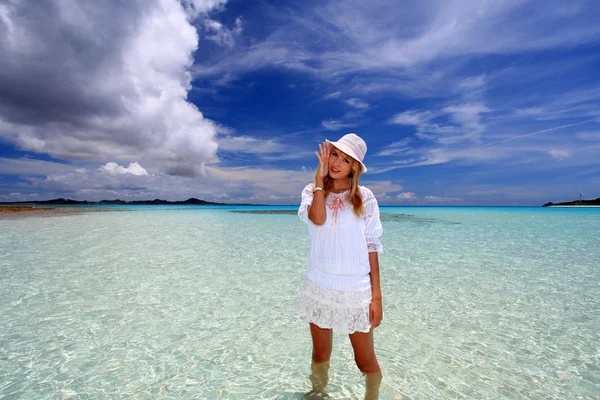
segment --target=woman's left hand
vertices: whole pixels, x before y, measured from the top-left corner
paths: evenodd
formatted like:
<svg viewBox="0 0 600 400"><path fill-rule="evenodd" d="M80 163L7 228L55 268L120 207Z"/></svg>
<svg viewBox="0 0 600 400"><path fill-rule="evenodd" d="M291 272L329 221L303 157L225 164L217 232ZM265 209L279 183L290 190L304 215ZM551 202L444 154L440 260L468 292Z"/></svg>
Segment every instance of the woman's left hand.
<svg viewBox="0 0 600 400"><path fill-rule="evenodd" d="M370 304L369 315L371 326L371 330L379 326L382 320L383 316L382 303L381 299L373 299Z"/></svg>

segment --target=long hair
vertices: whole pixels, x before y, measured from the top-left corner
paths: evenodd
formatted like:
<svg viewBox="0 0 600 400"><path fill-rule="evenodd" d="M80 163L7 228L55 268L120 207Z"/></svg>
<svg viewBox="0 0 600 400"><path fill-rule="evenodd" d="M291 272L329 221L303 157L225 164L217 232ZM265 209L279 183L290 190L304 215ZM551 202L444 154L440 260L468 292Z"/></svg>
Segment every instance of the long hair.
<svg viewBox="0 0 600 400"><path fill-rule="evenodd" d="M350 192L348 196L348 200L352 203L353 207L353 212L357 217L361 217L364 211L364 206L362 198L358 186L358 182L361 172L361 167L360 163L353 159L351 167L351 171L348 177L351 181L351 187ZM323 178L324 185L323 189L324 189L325 198L331 191L333 186L333 182L328 173L328 175ZM318 168L315 174L315 183L319 171Z"/></svg>

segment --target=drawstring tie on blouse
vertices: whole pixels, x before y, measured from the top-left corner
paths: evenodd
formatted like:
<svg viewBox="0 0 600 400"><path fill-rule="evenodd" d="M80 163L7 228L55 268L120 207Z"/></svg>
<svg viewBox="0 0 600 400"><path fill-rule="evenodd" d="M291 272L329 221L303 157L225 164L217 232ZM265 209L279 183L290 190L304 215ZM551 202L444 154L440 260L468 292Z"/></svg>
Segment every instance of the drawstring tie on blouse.
<svg viewBox="0 0 600 400"><path fill-rule="evenodd" d="M338 231L337 230L337 220L338 212L341 208L342 212L345 208L345 207L341 198L340 197L336 197L329 206L329 208L333 210L334 224L334 232Z"/></svg>

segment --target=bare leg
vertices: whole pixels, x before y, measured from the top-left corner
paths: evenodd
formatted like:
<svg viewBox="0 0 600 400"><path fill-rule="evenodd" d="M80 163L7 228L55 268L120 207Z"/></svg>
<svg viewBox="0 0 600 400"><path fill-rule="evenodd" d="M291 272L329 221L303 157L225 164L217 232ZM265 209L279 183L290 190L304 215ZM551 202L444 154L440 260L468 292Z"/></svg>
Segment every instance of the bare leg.
<svg viewBox="0 0 600 400"><path fill-rule="evenodd" d="M310 323L310 329L313 343L313 347L312 360L318 363L329 361L331 355L332 349L332 345L333 333L332 329L323 329L312 323Z"/></svg>
<svg viewBox="0 0 600 400"><path fill-rule="evenodd" d="M381 370L376 357L374 349L373 336L373 332L372 330L368 333L357 332L349 335L352 346L354 351L355 359L357 366L365 376L366 387L365 400L376 400L379 396L379 388L382 378Z"/></svg>
<svg viewBox="0 0 600 400"><path fill-rule="evenodd" d="M332 350L332 329L323 329L314 324L310 323L310 327L313 344L313 348L310 379L312 384L312 393L321 393L326 394L326 387L328 380L329 361Z"/></svg>

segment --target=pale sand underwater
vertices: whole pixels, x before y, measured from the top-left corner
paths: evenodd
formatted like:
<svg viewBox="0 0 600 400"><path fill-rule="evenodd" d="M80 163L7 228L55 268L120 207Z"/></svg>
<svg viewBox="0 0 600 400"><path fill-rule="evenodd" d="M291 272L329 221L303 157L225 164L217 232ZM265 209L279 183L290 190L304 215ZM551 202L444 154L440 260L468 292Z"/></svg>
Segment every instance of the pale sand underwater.
<svg viewBox="0 0 600 400"><path fill-rule="evenodd" d="M303 276L308 246L307 230L290 208L279 208L286 213L235 213L230 211L273 211L273 208L201 208L139 207L117 212L81 212L46 218L0 219L0 398L128 398L287 399L308 392L311 344L307 324L293 313ZM375 330L375 344L384 376L381 399L600 399L600 267L600 211L593 209L488 208L383 208L384 253L380 255L384 311L383 324ZM361 398L365 388L346 335L334 335L330 391L333 399Z"/></svg>

